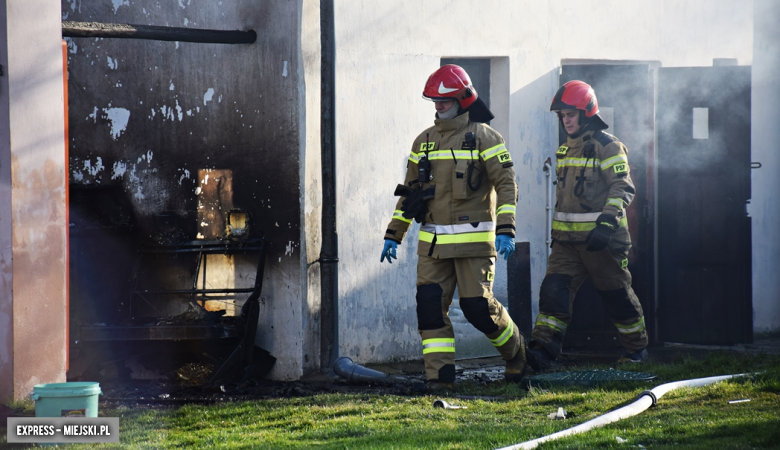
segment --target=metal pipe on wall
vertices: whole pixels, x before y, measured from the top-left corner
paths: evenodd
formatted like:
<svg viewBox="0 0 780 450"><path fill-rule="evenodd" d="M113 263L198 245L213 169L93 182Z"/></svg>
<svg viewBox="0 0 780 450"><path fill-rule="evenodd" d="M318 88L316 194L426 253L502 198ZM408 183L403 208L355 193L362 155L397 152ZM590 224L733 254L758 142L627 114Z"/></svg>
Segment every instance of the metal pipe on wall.
<svg viewBox="0 0 780 450"><path fill-rule="evenodd" d="M320 258L321 290L320 333L320 358L321 370L325 372L329 371L338 353L338 246L337 223L335 121L335 25L333 0L320 0L321 53L321 140L322 200L322 244Z"/></svg>
<svg viewBox="0 0 780 450"><path fill-rule="evenodd" d="M68 87L67 42L62 39L63 79L64 126L64 166L65 212L65 243L66 247L65 262L65 294L66 324L65 331L66 353L66 374L69 369L70 353L70 267L70 226L69 209L70 205L69 194L69 131L68 104Z"/></svg>
<svg viewBox="0 0 780 450"><path fill-rule="evenodd" d="M554 204L553 197L554 199L553 186L557 182L552 179L552 166L551 159L549 156L544 164L543 170L546 176L546 186L547 190L546 195L546 223L545 240L548 256L550 255L552 241L551 234L552 220Z"/></svg>

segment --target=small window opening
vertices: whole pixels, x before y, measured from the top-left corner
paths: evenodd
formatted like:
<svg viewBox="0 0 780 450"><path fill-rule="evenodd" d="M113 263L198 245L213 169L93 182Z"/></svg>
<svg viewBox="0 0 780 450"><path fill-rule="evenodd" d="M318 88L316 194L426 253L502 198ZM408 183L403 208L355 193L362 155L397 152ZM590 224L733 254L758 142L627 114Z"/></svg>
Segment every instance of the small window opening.
<svg viewBox="0 0 780 450"><path fill-rule="evenodd" d="M708 113L708 108L693 108L693 139L709 139Z"/></svg>

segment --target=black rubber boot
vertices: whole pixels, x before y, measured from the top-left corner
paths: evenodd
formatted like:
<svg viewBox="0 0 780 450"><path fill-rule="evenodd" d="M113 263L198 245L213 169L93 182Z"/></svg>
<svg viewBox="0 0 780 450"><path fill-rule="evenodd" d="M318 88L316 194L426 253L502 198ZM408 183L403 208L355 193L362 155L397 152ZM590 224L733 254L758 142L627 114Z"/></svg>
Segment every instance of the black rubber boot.
<svg viewBox="0 0 780 450"><path fill-rule="evenodd" d="M645 362L648 358L648 353L646 349L644 349L634 352L628 353L621 357L617 362L618 364L627 363L633 363L635 364Z"/></svg>
<svg viewBox="0 0 780 450"><path fill-rule="evenodd" d="M551 370L554 366L554 360L545 349L538 348L528 348L526 351L527 364L532 368L535 373L542 373Z"/></svg>
<svg viewBox="0 0 780 450"><path fill-rule="evenodd" d="M526 352L525 348L522 344L514 357L506 362L505 375L505 381L509 383L520 383L524 376L527 368L526 359Z"/></svg>

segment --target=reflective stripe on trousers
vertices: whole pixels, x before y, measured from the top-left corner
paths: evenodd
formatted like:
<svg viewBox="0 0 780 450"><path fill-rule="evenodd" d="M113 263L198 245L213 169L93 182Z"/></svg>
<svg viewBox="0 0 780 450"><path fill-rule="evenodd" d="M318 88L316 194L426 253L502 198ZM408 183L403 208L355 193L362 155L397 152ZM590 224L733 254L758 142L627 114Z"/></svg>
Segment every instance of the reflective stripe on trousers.
<svg viewBox="0 0 780 450"><path fill-rule="evenodd" d="M552 316L547 315L539 314L536 321L535 326L546 326L555 330L564 334L568 326L562 321Z"/></svg>
<svg viewBox="0 0 780 450"><path fill-rule="evenodd" d="M644 316L642 316L639 321L633 324L627 325L615 325L618 331L622 334L629 334L633 333L640 332L645 329L645 323Z"/></svg>
<svg viewBox="0 0 780 450"><path fill-rule="evenodd" d="M455 338L433 338L431 339L426 339L422 341L423 349L423 355L430 353L455 353Z"/></svg>
<svg viewBox="0 0 780 450"><path fill-rule="evenodd" d="M490 339L492 343L495 347L499 347L507 342L513 335L514 323L509 321L509 325L504 331L501 335L494 339Z"/></svg>

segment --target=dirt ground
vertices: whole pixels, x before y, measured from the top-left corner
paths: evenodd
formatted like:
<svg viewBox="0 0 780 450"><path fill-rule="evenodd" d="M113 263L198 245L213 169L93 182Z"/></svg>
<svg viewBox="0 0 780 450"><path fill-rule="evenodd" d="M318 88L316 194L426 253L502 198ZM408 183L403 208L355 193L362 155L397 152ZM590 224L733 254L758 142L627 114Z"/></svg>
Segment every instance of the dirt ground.
<svg viewBox="0 0 780 450"><path fill-rule="evenodd" d="M283 382L253 377L243 382L238 380L222 382L210 385L201 381L207 379L214 366L194 363L179 368L164 379L139 380L116 378L99 381L103 394L100 398L100 409L122 406L137 408L141 407L162 408L191 403L205 404L232 401L300 397L328 393L366 393L409 396L425 395L423 362L420 360L386 364L370 364L365 367L390 375L387 381L367 382L351 382L333 373L312 375L298 381ZM780 337L758 339L754 344L724 347L669 344L649 348L650 359L662 362L668 362L685 355L700 357L714 351L780 354ZM457 383L471 382L480 385L503 382L504 361L499 356L456 361ZM592 364L611 365L617 360L621 350L612 348L601 352L568 350L559 358L560 370L575 370ZM0 415L20 415L20 411L14 411L4 407Z"/></svg>
<svg viewBox="0 0 780 450"><path fill-rule="evenodd" d="M392 395L424 395L424 368L421 360L386 364L370 364L365 367L390 375L387 382L350 382L334 373L313 375L295 382L282 382L264 379L251 379L243 382L231 381L210 385L198 385L196 371L209 368L189 367L190 372L179 369L176 379L160 380L137 380L100 382L104 394L101 398L101 408L123 405L131 407L155 407L174 406L187 403L206 403L306 396L327 393L368 393ZM739 345L726 347L668 344L649 348L651 360L669 362L682 356L701 357L710 352L723 351L742 353L757 353L780 354L780 337L755 340L754 344ZM456 361L457 383L472 382L481 385L503 382L504 361L499 356ZM620 354L620 349L609 349L601 352L568 350L559 358L560 370L575 370L592 364L613 365ZM185 380L181 374L191 378Z"/></svg>

